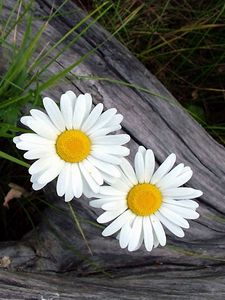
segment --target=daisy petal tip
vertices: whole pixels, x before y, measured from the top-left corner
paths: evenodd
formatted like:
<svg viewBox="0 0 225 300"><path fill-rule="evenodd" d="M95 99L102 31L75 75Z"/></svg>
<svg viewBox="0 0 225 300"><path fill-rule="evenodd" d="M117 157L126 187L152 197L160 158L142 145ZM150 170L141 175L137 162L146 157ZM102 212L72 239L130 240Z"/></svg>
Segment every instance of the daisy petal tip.
<svg viewBox="0 0 225 300"><path fill-rule="evenodd" d="M24 116L20 118L20 121L23 125L28 126L28 116Z"/></svg>
<svg viewBox="0 0 225 300"><path fill-rule="evenodd" d="M160 242L160 244L162 247L166 246L166 240L164 240Z"/></svg>
<svg viewBox="0 0 225 300"><path fill-rule="evenodd" d="M71 201L74 197L75 196L70 195L72 196L69 196L65 195L64 200L66 203Z"/></svg>
<svg viewBox="0 0 225 300"><path fill-rule="evenodd" d="M191 218L194 220L199 218L200 216L201 215L197 212L195 212L194 216Z"/></svg>
<svg viewBox="0 0 225 300"><path fill-rule="evenodd" d="M203 193L200 189L199 192L199 197L203 195Z"/></svg>
<svg viewBox="0 0 225 300"><path fill-rule="evenodd" d="M67 94L75 96L77 95L71 90L69 90L64 93Z"/></svg>
<svg viewBox="0 0 225 300"><path fill-rule="evenodd" d="M16 145L19 141L20 143L20 138L21 137L17 136L13 138L13 141Z"/></svg>
<svg viewBox="0 0 225 300"><path fill-rule="evenodd" d="M64 192L62 192L56 191L58 196L60 197L64 196Z"/></svg>
<svg viewBox="0 0 225 300"><path fill-rule="evenodd" d="M102 218L102 215L101 215L97 218L97 222L100 224L102 224L106 223L105 219ZM103 236L106 236L104 235L105 233L105 229L102 233Z"/></svg>
<svg viewBox="0 0 225 300"><path fill-rule="evenodd" d="M33 175L33 173L31 168L32 166L28 169L28 173L31 175Z"/></svg>
<svg viewBox="0 0 225 300"><path fill-rule="evenodd" d="M130 149L127 148L127 151L125 155L123 156L129 156L130 154Z"/></svg>
<svg viewBox="0 0 225 300"><path fill-rule="evenodd" d="M93 201L89 201L89 206L96 208L95 204L94 203L95 200L91 200Z"/></svg>
<svg viewBox="0 0 225 300"><path fill-rule="evenodd" d="M152 250L152 248L146 248L145 246L145 250L150 253Z"/></svg>
<svg viewBox="0 0 225 300"><path fill-rule="evenodd" d="M130 135L126 134L126 139L128 143L131 139Z"/></svg>
<svg viewBox="0 0 225 300"><path fill-rule="evenodd" d="M184 238L185 235L184 230L181 234L180 232L179 238Z"/></svg>
<svg viewBox="0 0 225 300"><path fill-rule="evenodd" d="M40 184L44 184L45 182L46 181L42 179L44 178L40 178L36 181Z"/></svg>
<svg viewBox="0 0 225 300"><path fill-rule="evenodd" d="M111 235L106 231L108 230L105 230L108 228L106 228L104 231L103 229L102 235L103 237L107 237ZM101 224L101 223L100 222L100 224Z"/></svg>
<svg viewBox="0 0 225 300"><path fill-rule="evenodd" d="M199 207L199 203L195 201L195 209L197 209Z"/></svg>
<svg viewBox="0 0 225 300"><path fill-rule="evenodd" d="M171 153L170 156L171 160L176 161L176 154L175 153Z"/></svg>
<svg viewBox="0 0 225 300"><path fill-rule="evenodd" d="M102 111L104 107L103 103L99 103L95 106L98 106Z"/></svg>
<svg viewBox="0 0 225 300"><path fill-rule="evenodd" d="M53 101L50 97L44 97L43 99L43 103L44 107L50 103L54 102Z"/></svg>

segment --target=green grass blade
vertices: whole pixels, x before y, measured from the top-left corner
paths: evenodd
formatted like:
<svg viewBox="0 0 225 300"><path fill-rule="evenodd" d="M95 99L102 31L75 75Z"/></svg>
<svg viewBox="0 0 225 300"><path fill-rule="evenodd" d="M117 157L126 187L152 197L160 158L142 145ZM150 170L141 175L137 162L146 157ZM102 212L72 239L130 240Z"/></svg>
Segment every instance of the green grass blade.
<svg viewBox="0 0 225 300"><path fill-rule="evenodd" d="M10 161L14 163L18 164L27 168L31 167L30 166L29 164L25 162L10 155L2 151L0 151L0 158L2 158Z"/></svg>
<svg viewBox="0 0 225 300"><path fill-rule="evenodd" d="M51 77L48 81L41 85L40 86L40 91L42 91L48 88L54 84L55 84L55 82L61 79L66 75L73 69L88 58L89 57L101 47L109 40L114 36L125 26L129 23L138 12L140 9L141 8L137 8L126 20L116 31L103 42L96 47L89 51L84 55L77 61L70 65L70 66L59 72L55 75Z"/></svg>

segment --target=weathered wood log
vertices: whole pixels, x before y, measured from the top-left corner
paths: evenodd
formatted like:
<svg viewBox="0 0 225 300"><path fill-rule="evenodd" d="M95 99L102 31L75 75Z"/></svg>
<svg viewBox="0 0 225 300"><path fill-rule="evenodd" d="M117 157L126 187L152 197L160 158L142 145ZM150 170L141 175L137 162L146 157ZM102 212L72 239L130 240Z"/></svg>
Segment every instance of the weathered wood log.
<svg viewBox="0 0 225 300"><path fill-rule="evenodd" d="M140 144L154 150L158 162L164 160L166 156L172 152L176 153L178 161L190 165L194 172L190 185L203 191L204 195L199 200L200 207L198 210L201 216L198 220L191 222L191 229L187 231L184 240L169 235L168 245L163 248L158 248L149 253L142 249L133 253L120 249L117 240L113 238L102 238L101 228L94 223L96 211L89 207L87 199L83 198L72 202L92 252L91 256L86 244L74 224L67 204L56 195L53 184L46 188L46 198L55 208L46 208L37 230L30 232L19 242L6 242L0 244L0 257L9 256L9 263L6 270L0 270L0 299L81 299L91 297L95 299L147 299L151 298L162 299L209 299L213 296L217 299L225 299L225 271L223 267L225 260L225 198L224 194L225 178L225 149L209 136L202 127L193 120L180 106L175 99L157 79L115 39L98 24L94 25L49 68L46 78L69 65L86 53L104 42L90 57L73 69L63 82L45 93L56 99L69 88L77 92L90 92L96 103L102 102L106 108L115 107L124 115L123 130L131 135L131 160ZM73 26L83 18L84 14L72 1L63 6L64 13L51 21L43 36L43 44L47 42L54 43ZM48 16L54 4L49 0L36 0L35 15ZM3 5L6 17L15 1L8 1ZM92 77L107 78L117 82L121 81L127 84L112 83L108 80L96 80ZM36 31L44 21L36 20L34 24ZM63 1L54 1L55 8ZM19 26L19 33L23 33L24 27ZM78 78L82 76L90 77L88 80ZM138 86L132 89L129 84ZM73 35L79 34L80 28Z"/></svg>

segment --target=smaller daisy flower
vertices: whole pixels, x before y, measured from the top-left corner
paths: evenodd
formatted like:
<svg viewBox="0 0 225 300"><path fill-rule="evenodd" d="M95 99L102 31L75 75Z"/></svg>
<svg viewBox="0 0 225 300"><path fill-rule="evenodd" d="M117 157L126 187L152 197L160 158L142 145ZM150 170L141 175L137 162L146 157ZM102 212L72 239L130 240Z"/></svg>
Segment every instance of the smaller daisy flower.
<svg viewBox="0 0 225 300"><path fill-rule="evenodd" d="M183 228L187 229L189 226L187 219L197 219L200 215L195 211L199 204L191 199L202 196L202 191L187 187L179 187L184 184L191 178L193 173L190 167L185 167L182 163L173 168L176 158L175 154L171 154L154 173L155 159L152 150L147 150L141 146L136 154L134 163L135 170L125 158L121 162L122 176L109 186L102 186L95 200L90 202L91 207L101 208L106 211L96 219L100 223L112 222L102 232L103 236L109 236L119 232L117 236L121 248L128 248L129 251L134 251L140 248L143 242L147 251L151 251L153 247L162 246L166 246L166 236L164 226L177 237L184 237L184 233Z"/></svg>
<svg viewBox="0 0 225 300"><path fill-rule="evenodd" d="M53 100L47 97L43 98L43 104L47 114L41 110L33 109L30 112L31 116L23 116L20 121L35 133L26 133L14 138L17 148L28 151L24 155L25 159L38 160L33 163L29 169L33 189L38 190L42 188L57 177L57 182L56 189L59 196L65 195L65 201L69 201L74 197L79 198L83 193L87 196L99 192L100 185L105 181L110 182L112 178L120 177L120 172L118 166L121 162L121 157L129 155L129 149L121 145L128 142L130 138L128 134L107 135L122 128L121 127L122 115L118 114L116 109L112 108L103 112L103 104L98 104L92 110L92 98L90 94L82 94L77 97L72 91L68 91L60 98L60 109Z"/></svg>

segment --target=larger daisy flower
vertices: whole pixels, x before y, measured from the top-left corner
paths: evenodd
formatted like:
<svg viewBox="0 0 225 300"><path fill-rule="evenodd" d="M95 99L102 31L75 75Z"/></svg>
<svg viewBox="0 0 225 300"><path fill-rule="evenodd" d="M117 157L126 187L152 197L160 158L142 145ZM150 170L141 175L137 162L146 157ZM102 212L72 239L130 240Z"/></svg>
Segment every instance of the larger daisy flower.
<svg viewBox="0 0 225 300"><path fill-rule="evenodd" d="M103 112L103 104L98 104L92 110L92 98L90 94L82 94L77 97L72 91L68 91L60 98L60 109L53 100L47 97L43 99L43 104L47 114L39 110L33 108L30 112L31 116L25 116L21 118L21 122L35 132L33 133L26 133L14 138L17 148L28 151L23 155L27 159L37 159L29 169L34 190L39 190L58 176L56 189L59 196L65 195L65 201L69 201L74 197L78 198L84 193L87 197L92 193L98 193L100 185L102 185L105 180L109 181L113 177L115 178L120 177L119 165L123 156L129 155L129 149L121 145L128 142L130 138L128 134L107 135L121 128L120 124L123 118L114 107Z"/></svg>
<svg viewBox="0 0 225 300"><path fill-rule="evenodd" d="M117 181L110 186L102 186L96 200L91 201L90 205L97 208L101 208L106 211L98 217L97 222L102 223L113 222L104 229L103 236L109 236L119 232L117 236L121 248L128 248L129 251L134 251L140 248L143 242L147 251L151 251L153 247L162 246L166 246L166 236L164 226L177 237L184 237L184 233L183 228L190 228L187 219L196 219L200 215L195 211L198 206L197 202L190 200L202 195L202 192L189 187L179 187L184 184L191 178L193 173L190 167L185 167L182 163L173 168L176 158L175 154L171 154L154 173L155 159L152 150L147 150L141 146L136 154L134 163L135 171L125 157L121 163L122 175Z"/></svg>

